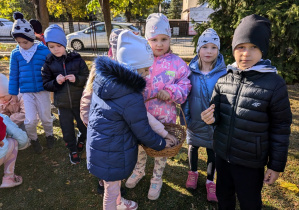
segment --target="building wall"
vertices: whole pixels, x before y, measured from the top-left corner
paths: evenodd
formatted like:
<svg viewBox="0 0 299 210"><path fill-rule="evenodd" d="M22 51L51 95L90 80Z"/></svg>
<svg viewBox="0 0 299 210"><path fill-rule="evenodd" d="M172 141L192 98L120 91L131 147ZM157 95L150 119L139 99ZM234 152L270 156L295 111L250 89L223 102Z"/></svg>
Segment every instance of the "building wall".
<svg viewBox="0 0 299 210"><path fill-rule="evenodd" d="M183 6L181 15L181 19L187 20L188 18L187 19L188 15L188 11L186 14L186 12L184 13L185 10L193 7L196 7L197 5L198 0L183 0Z"/></svg>

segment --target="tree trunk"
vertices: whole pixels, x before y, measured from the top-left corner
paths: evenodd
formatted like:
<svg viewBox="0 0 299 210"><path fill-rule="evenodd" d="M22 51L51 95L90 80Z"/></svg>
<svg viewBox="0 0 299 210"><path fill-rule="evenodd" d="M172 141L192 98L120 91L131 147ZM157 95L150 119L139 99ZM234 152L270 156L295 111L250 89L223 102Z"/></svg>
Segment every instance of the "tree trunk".
<svg viewBox="0 0 299 210"><path fill-rule="evenodd" d="M112 28L111 22L110 9L110 5L109 0L98 0L101 6L101 9L104 16L105 28L107 36L108 43L109 43L109 39Z"/></svg>
<svg viewBox="0 0 299 210"><path fill-rule="evenodd" d="M72 14L68 12L67 14L69 26L69 33L73 33L74 31L74 27Z"/></svg>
<svg viewBox="0 0 299 210"><path fill-rule="evenodd" d="M130 1L129 4L127 8L126 7L125 15L127 20L125 21L130 22L131 21L131 17L132 15L131 14L132 4Z"/></svg>
<svg viewBox="0 0 299 210"><path fill-rule="evenodd" d="M49 14L47 6L46 7L47 0L32 0L35 10L34 12L35 14L36 19L40 21L42 25L42 33L49 25Z"/></svg>

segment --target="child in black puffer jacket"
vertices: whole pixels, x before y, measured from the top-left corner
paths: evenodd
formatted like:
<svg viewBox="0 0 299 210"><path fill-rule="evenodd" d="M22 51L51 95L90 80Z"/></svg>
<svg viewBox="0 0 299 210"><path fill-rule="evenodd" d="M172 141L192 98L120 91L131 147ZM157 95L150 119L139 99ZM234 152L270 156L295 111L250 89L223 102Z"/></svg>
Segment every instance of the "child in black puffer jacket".
<svg viewBox="0 0 299 210"><path fill-rule="evenodd" d="M285 82L277 73L276 67L272 66L270 60L264 60L267 54L271 32L269 19L256 15L251 15L244 18L236 29L234 35L232 45L234 58L236 62L227 66L227 74L219 79L215 86L211 102L212 106L200 114L202 118L207 124L216 124L214 135L214 150L216 154L216 167L217 173L216 194L218 199L219 209L235 209L236 200L235 193L237 193L241 209L262 209L261 191L263 184L272 184L277 180L279 173L284 171L287 160L290 130L292 119L287 89ZM264 166L267 165L267 170L264 175Z"/></svg>
<svg viewBox="0 0 299 210"><path fill-rule="evenodd" d="M66 47L67 41L63 30L57 25L52 25L45 30L45 38L47 45L51 52L48 56L42 70L43 84L45 90L54 92L54 104L59 110L59 119L65 143L70 152L70 162L73 164L77 164L81 161L78 153L82 152L86 139L87 130L80 117L80 101L89 73L88 67L85 62L77 52L66 51ZM76 141L74 126L74 117L81 135L78 138L78 144Z"/></svg>

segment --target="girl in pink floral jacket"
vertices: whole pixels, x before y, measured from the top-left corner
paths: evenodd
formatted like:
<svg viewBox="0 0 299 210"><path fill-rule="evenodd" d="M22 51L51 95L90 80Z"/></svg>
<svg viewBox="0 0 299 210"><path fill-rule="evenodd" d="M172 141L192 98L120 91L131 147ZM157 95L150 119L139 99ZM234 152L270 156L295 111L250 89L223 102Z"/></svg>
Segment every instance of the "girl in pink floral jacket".
<svg viewBox="0 0 299 210"><path fill-rule="evenodd" d="M155 97L156 98L146 102L147 111L162 123L176 123L176 107L173 101L180 104L184 103L191 89L190 81L188 78L190 71L186 63L179 57L171 53L170 48L171 31L167 17L160 13L152 13L147 19L145 33L145 37L149 42L155 56L154 63L150 68L150 73L146 80L147 84L144 94L144 99L146 100ZM167 157L156 157L154 169L148 196L149 200L155 200L159 198L163 182L162 181L163 172L167 161ZM126 185L129 188L134 188L139 181L143 178L147 157L145 152L142 147L139 146L138 161L132 174L127 180Z"/></svg>

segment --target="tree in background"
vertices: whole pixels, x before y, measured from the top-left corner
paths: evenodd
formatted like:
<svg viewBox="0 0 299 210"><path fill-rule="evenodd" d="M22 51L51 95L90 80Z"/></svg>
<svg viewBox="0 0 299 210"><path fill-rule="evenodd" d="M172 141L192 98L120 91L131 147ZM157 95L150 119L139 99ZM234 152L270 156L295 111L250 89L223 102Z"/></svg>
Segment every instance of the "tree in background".
<svg viewBox="0 0 299 210"><path fill-rule="evenodd" d="M47 2L47 0L32 0L34 7L35 18L41 22L42 26L42 31L44 31L49 25L49 14L48 9L46 4Z"/></svg>
<svg viewBox="0 0 299 210"><path fill-rule="evenodd" d="M171 0L170 4L170 8L169 8L167 17L170 19L181 19L181 15L183 3L183 0Z"/></svg>
<svg viewBox="0 0 299 210"><path fill-rule="evenodd" d="M209 4L216 12L210 15L211 21L205 24L198 24L195 28L198 34L193 39L194 44L196 45L199 36L206 28L211 27L216 30L221 40L221 52L225 58L226 64L232 63L234 60L232 54L231 44L234 31L243 17L252 14L260 15L268 18L272 22L271 26L272 36L270 42L270 47L267 57L271 60L273 65L277 67L278 71L288 84L291 84L299 81L299 4L299 0L278 0L274 1L270 0L206 0ZM201 3L206 1L200 1Z"/></svg>
<svg viewBox="0 0 299 210"><path fill-rule="evenodd" d="M11 1L4 0L0 0L0 10L1 18L5 18L13 21L13 13L17 11L22 12L24 16L25 19L29 20L35 18L34 13L31 12L34 10L34 6L33 5L32 0L9 0Z"/></svg>
<svg viewBox="0 0 299 210"><path fill-rule="evenodd" d="M54 15L54 17L59 18L64 17L69 23L69 28L71 34L74 31L73 22L76 19L84 18L88 15L86 6L89 2L89 0L47 0L47 5L49 12L50 15Z"/></svg>

